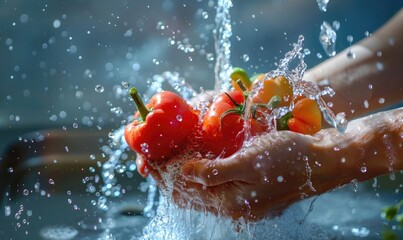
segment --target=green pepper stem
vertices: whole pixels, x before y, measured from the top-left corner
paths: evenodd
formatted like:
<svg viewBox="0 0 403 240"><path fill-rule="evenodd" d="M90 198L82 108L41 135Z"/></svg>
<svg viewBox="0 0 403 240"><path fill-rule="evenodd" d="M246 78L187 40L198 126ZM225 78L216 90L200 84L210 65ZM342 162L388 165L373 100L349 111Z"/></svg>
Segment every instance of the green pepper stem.
<svg viewBox="0 0 403 240"><path fill-rule="evenodd" d="M239 78L236 82L237 85L239 86L242 91L242 92L246 92L247 90L244 85L240 79Z"/></svg>
<svg viewBox="0 0 403 240"><path fill-rule="evenodd" d="M145 121L146 117L150 112L144 104L140 97L136 88L134 87L132 88L131 88L129 92L135 103L137 107L140 114L142 120Z"/></svg>

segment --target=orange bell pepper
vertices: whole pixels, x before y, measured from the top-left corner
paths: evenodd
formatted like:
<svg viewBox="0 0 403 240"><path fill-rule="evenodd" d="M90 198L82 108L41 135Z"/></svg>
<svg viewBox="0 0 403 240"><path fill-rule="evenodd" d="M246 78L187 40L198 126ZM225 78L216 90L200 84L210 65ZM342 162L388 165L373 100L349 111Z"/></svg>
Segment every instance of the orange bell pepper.
<svg viewBox="0 0 403 240"><path fill-rule="evenodd" d="M288 128L292 131L304 134L313 134L317 132L321 129L322 119L321 112L318 105L316 101L305 97L300 97L296 99L294 107L291 112L291 117L287 121Z"/></svg>

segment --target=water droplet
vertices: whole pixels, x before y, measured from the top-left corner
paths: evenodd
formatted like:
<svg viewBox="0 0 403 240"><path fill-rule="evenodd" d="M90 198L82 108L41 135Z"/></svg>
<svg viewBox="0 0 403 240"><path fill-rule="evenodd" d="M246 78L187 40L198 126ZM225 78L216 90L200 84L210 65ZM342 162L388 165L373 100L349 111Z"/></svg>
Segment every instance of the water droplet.
<svg viewBox="0 0 403 240"><path fill-rule="evenodd" d="M277 181L280 183L284 181L284 177L280 175L280 176L277 177Z"/></svg>
<svg viewBox="0 0 403 240"><path fill-rule="evenodd" d="M23 195L27 196L28 194L29 196L29 190L28 189L24 189L23 191Z"/></svg>
<svg viewBox="0 0 403 240"><path fill-rule="evenodd" d="M214 54L212 53L207 53L206 55L207 61L214 61Z"/></svg>
<svg viewBox="0 0 403 240"><path fill-rule="evenodd" d="M333 56L336 54L335 47L336 40L337 36L331 25L325 21L324 21L321 26L321 32L320 30L319 40L323 48L328 56Z"/></svg>
<svg viewBox="0 0 403 240"><path fill-rule="evenodd" d="M257 192L255 191L251 191L250 196L252 197L250 198L255 198L257 196Z"/></svg>
<svg viewBox="0 0 403 240"><path fill-rule="evenodd" d="M217 175L218 174L218 170L217 169L213 169L212 172L213 175Z"/></svg>
<svg viewBox="0 0 403 240"><path fill-rule="evenodd" d="M244 62L248 62L249 60L250 59L248 54L244 54L242 58Z"/></svg>
<svg viewBox="0 0 403 240"><path fill-rule="evenodd" d="M337 31L338 31L340 27L340 22L338 21L333 21L332 25L336 32Z"/></svg>
<svg viewBox="0 0 403 240"><path fill-rule="evenodd" d="M182 122L183 118L181 115L177 115L176 118L178 122Z"/></svg>
<svg viewBox="0 0 403 240"><path fill-rule="evenodd" d="M128 89L130 87L130 83L125 81L121 81L123 82L121 83L124 88Z"/></svg>
<svg viewBox="0 0 403 240"><path fill-rule="evenodd" d="M104 91L104 87L101 85L96 85L95 87L95 91L99 93L105 92Z"/></svg>
<svg viewBox="0 0 403 240"><path fill-rule="evenodd" d="M118 117L122 116L123 112L123 110L119 107L114 107L110 109L112 113L113 113Z"/></svg>
<svg viewBox="0 0 403 240"><path fill-rule="evenodd" d="M362 166L361 168L361 172L364 173L368 172L367 171L367 167L366 166Z"/></svg>
<svg viewBox="0 0 403 240"><path fill-rule="evenodd" d="M317 0L317 3L320 11L325 12L326 12L328 3L329 3L329 0Z"/></svg>
<svg viewBox="0 0 403 240"><path fill-rule="evenodd" d="M144 153L148 153L149 151L149 145L146 143L142 143L141 145L140 143L141 151Z"/></svg>
<svg viewBox="0 0 403 240"><path fill-rule="evenodd" d="M369 236L370 232L370 230L364 227L359 228L355 228L355 227L351 229L351 231L354 236L364 238Z"/></svg>
<svg viewBox="0 0 403 240"><path fill-rule="evenodd" d="M20 17L20 22L23 23L27 23L29 19L29 16L26 14L21 14Z"/></svg>
<svg viewBox="0 0 403 240"><path fill-rule="evenodd" d="M59 19L55 19L53 22L53 27L55 28L59 28L61 25L61 21Z"/></svg>
<svg viewBox="0 0 403 240"><path fill-rule="evenodd" d="M5 206L5 216L10 216L11 214L11 207L9 206Z"/></svg>
<svg viewBox="0 0 403 240"><path fill-rule="evenodd" d="M382 71L384 70L384 66L383 63L379 62L377 62L376 65L377 70Z"/></svg>
<svg viewBox="0 0 403 240"><path fill-rule="evenodd" d="M347 52L347 57L351 59L355 59L356 57L355 53L351 51L351 50L350 48Z"/></svg>
<svg viewBox="0 0 403 240"><path fill-rule="evenodd" d="M159 65L161 63L156 59L152 59L152 61L155 65Z"/></svg>
<svg viewBox="0 0 403 240"><path fill-rule="evenodd" d="M365 100L364 103L363 103L365 108L368 109L369 108L369 104L368 100Z"/></svg>
<svg viewBox="0 0 403 240"><path fill-rule="evenodd" d="M349 35L347 37L347 41L351 44L353 41L353 36Z"/></svg>
<svg viewBox="0 0 403 240"><path fill-rule="evenodd" d="M353 179L351 182L353 187L353 191L356 192L357 192L358 188L358 180L357 179Z"/></svg>
<svg viewBox="0 0 403 240"><path fill-rule="evenodd" d="M335 118L335 125L336 129L340 132L345 132L345 129L346 131L348 124L348 120L347 122L346 116L344 112L341 112L337 114Z"/></svg>
<svg viewBox="0 0 403 240"><path fill-rule="evenodd" d="M383 98L379 98L378 100L379 104L384 104L385 103L385 99Z"/></svg>

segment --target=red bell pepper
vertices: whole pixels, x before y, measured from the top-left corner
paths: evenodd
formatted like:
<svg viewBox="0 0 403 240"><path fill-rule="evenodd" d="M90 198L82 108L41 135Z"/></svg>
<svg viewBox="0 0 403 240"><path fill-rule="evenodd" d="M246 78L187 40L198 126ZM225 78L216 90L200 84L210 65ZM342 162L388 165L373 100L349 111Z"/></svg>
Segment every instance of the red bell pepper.
<svg viewBox="0 0 403 240"><path fill-rule="evenodd" d="M130 93L136 104L138 109L135 115L134 121L125 127L125 131L124 135L129 147L142 156L142 162L138 163L139 171L142 175L146 175L150 164L160 162L168 159L182 150L186 145L188 139L194 132L198 124L199 119L197 114L192 107L187 104L186 101L176 94L168 91L163 91L154 95L146 106L145 106L139 96L136 88L131 88Z"/></svg>
<svg viewBox="0 0 403 240"><path fill-rule="evenodd" d="M227 157L238 151L241 146L242 146L245 139L244 124L244 116L243 118L245 96L243 92L239 91L234 91L232 92L220 94L211 105L203 118L203 133L204 145L208 153L212 154L216 157ZM251 127L251 135L254 136L266 130L268 127L254 119L248 119Z"/></svg>

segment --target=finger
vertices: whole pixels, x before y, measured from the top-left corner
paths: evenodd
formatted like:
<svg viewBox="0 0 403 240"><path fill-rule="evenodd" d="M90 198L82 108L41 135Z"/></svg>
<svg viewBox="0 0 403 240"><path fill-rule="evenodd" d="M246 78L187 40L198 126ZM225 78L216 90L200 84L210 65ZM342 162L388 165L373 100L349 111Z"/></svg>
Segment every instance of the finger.
<svg viewBox="0 0 403 240"><path fill-rule="evenodd" d="M245 166L240 165L240 158L237 154L233 156L228 158L222 159L210 160L204 159L197 161L186 163L182 168L182 173L187 180L201 184L207 186L214 186L222 184L226 182L233 181L237 180L246 181L247 179L244 174Z"/></svg>

